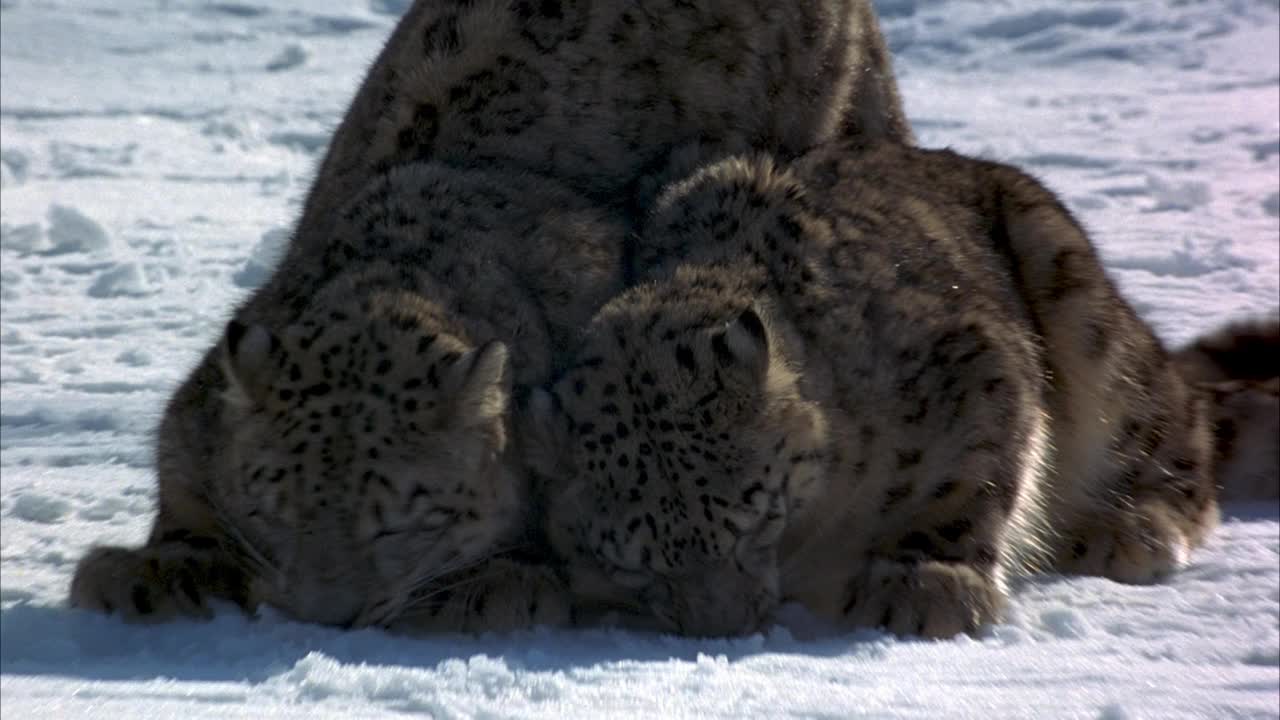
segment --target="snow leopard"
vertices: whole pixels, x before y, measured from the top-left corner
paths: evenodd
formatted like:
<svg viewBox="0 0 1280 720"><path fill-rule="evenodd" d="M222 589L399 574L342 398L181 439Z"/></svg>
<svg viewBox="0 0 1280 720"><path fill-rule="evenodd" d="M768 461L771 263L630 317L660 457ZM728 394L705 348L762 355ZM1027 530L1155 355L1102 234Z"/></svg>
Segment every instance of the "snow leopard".
<svg viewBox="0 0 1280 720"><path fill-rule="evenodd" d="M555 572L519 555L535 502L514 459L508 407L512 387L538 384L618 281L637 218L667 177L727 152L759 147L789 157L839 136L912 140L883 40L868 0L655 2L547 0L419 0L405 13L350 104L321 162L282 261L268 281L234 311L232 323L172 396L157 433L158 514L143 548L95 548L79 563L71 589L71 604L146 621L208 614L209 599L276 606L295 619L337 625L456 630L505 628L564 617ZM431 181L445 197L409 198L413 178L450 176L458 181ZM352 343L347 355L335 355L330 336ZM411 220L415 230L385 230Z"/></svg>
<svg viewBox="0 0 1280 720"><path fill-rule="evenodd" d="M179 390L161 427L157 459L162 486L160 511L149 543L141 549L98 548L81 561L71 588L73 604L146 621L210 614L209 599L230 600L248 609L267 603L295 619L347 627L388 627L405 632L488 630L567 622L569 610L553 572L494 554L520 546L525 499L518 461L513 461L507 408L512 387L547 381L555 354L570 346L595 309L621 289L621 226L611 213L546 178L517 172L462 170L428 161L397 166L376 179L341 211L313 267L297 270L297 288L276 306L230 322L221 345L220 385L207 375ZM500 604L517 595L527 602Z"/></svg>
<svg viewBox="0 0 1280 720"><path fill-rule="evenodd" d="M1012 578L1035 571L1097 575L1128 583L1155 582L1183 565L1218 522L1208 398L1189 384L1150 328L1116 290L1085 231L1049 189L1017 168L937 150L851 141L822 146L793 161L751 152L708 164L666 187L640 233L634 260L638 283L600 309L567 373L529 401L529 460L547 494L546 533L582 606L649 619L661 630L696 636L735 635L757 631L781 603L794 602L840 627L880 627L897 634L940 638L973 631L1002 617Z"/></svg>
<svg viewBox="0 0 1280 720"><path fill-rule="evenodd" d="M639 3L628 0L419 0L408 10L367 75L332 142L304 211L304 228L376 172L407 160L428 158L460 166L522 167L556 178L601 203L642 214L665 177L687 171L694 161L752 147L790 156L837 137L912 139L886 45L870 0L808 0L786 3L734 0L661 0Z"/></svg>

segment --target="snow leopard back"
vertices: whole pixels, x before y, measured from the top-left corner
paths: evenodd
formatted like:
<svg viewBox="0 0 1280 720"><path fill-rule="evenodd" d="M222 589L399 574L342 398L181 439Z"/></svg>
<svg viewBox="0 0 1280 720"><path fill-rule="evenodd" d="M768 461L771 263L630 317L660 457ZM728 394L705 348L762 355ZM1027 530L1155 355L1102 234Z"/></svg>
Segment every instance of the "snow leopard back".
<svg viewBox="0 0 1280 720"><path fill-rule="evenodd" d="M604 203L628 205L628 192L646 177L663 176L672 150L699 144L732 151L763 148L787 157L842 135L911 140L878 22L868 0L827 0L783 3L735 0L632 2L620 0L448 0L420 0L407 12L370 71L332 141L307 202L301 230L324 216L370 176L397 164L432 159L463 167L492 165L518 167L552 176Z"/></svg>

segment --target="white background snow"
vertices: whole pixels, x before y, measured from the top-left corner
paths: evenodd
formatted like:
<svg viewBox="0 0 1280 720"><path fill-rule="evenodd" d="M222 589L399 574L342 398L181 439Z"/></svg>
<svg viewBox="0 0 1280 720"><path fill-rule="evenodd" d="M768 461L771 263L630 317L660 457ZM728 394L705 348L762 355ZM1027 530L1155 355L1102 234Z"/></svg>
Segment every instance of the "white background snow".
<svg viewBox="0 0 1280 720"><path fill-rule="evenodd" d="M1224 525L1187 571L1163 586L1129 588L1098 579L1042 578L1020 589L1009 620L978 638L935 643L897 641L875 632L833 635L792 614L788 627L736 641L696 641L602 630L412 641L372 632L346 633L224 611L213 623L140 628L66 609L65 594L75 560L91 542L141 543L153 511L147 437L169 392L219 331L235 301L262 280L307 188L308 176L365 69L409 0L338 1L0 0L0 309L0 468L0 700L4 717L379 717L418 712L441 717L647 717L1280 718L1280 509L1230 507ZM1115 279L1166 340L1176 345L1228 318L1269 311L1280 303L1280 8L1276 0L879 0L879 8L919 141L1022 164L1058 190L1091 230Z"/></svg>

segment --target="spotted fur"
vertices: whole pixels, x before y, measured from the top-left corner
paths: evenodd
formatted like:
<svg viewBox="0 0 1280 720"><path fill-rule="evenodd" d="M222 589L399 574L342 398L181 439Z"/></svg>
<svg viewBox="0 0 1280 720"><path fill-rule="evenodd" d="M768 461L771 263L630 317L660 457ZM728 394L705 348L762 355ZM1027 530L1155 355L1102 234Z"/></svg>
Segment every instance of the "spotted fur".
<svg viewBox="0 0 1280 720"><path fill-rule="evenodd" d="M474 596L476 586L528 574L535 598L554 585L554 578L538 570L498 571L484 564L490 555L523 542L524 478L510 450L507 405L512 384L546 382L556 353L564 354L593 311L621 286L620 225L550 180L424 165L401 166L374 181L340 216L311 276L297 278L314 293L298 293L269 311L243 314L229 325L222 346L225 389L189 384L174 402L189 411L168 413L160 435L161 511L151 542L139 552L116 548L96 551L81 564L71 591L74 604L142 618L205 612L207 595L232 599L247 607L266 602L301 620L348 626L393 626L400 630L473 629L567 620L567 603L515 606L468 614L440 600L441 592L458 601ZM184 568L183 554L200 548L227 580L221 584L201 580L216 571ZM162 567L146 568L153 556Z"/></svg>
<svg viewBox="0 0 1280 720"><path fill-rule="evenodd" d="M1205 406L1106 276L1087 237L1058 200L1032 178L1007 166L895 145L835 144L788 164L758 153L712 164L667 188L642 235L636 257L642 283L604 306L589 328L587 343L567 374L533 404L542 432L532 458L549 490L548 534L567 562L573 591L604 606L654 614L672 631L715 635L751 632L780 601L798 601L833 621L936 637L971 631L1002 616L1011 573L1040 569L1097 574L1129 582L1149 582L1175 569L1216 522Z"/></svg>
<svg viewBox="0 0 1280 720"><path fill-rule="evenodd" d="M236 311L236 321L172 397L158 435L159 513L145 548L93 552L81 563L72 585L73 604L152 618L156 607L203 608L204 595L275 604L301 620L388 625L426 581L487 556L520 533L521 482L508 471L505 403L508 382L540 382L615 280L628 234L582 208L587 200L628 222L667 178L701 161L749 147L791 156L836 136L910 138L882 38L868 0L647 2L616 0L419 0L406 12L357 93L329 146L279 270ZM138 574L148 559L199 555L173 532L225 548L210 561L235 577L200 587L200 603L168 603L189 573ZM448 606L434 614L443 628L480 627L491 621ZM548 587L539 568L527 569L532 596ZM153 602L129 603L135 587L144 587ZM472 568L476 583L492 575Z"/></svg>
<svg viewBox="0 0 1280 720"><path fill-rule="evenodd" d="M911 137L882 35L869 0L807 0L782 3L763 0L647 0L419 0L407 11L366 78L332 142L301 223L323 222L329 211L373 175L404 161L430 159L461 166L518 167L555 177L604 205L644 211L650 189L697 158L748 148L766 149L791 157L819 143L844 136L907 140Z"/></svg>

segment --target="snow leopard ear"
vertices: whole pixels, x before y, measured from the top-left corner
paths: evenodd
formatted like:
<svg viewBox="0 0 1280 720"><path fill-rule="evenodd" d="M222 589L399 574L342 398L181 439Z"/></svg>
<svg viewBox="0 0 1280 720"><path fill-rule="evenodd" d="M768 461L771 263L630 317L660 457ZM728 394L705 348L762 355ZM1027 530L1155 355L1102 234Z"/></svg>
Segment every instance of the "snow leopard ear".
<svg viewBox="0 0 1280 720"><path fill-rule="evenodd" d="M760 316L754 308L747 308L720 333L712 339L712 348L718 364L723 368L755 384L763 385L767 376L770 362L770 345L766 327Z"/></svg>
<svg viewBox="0 0 1280 720"><path fill-rule="evenodd" d="M509 365L509 351L504 343L494 340L459 357L448 370L449 386L457 389L453 415L450 419L451 424L464 428L471 428L490 423L503 417L506 413L511 392L511 373Z"/></svg>
<svg viewBox="0 0 1280 720"><path fill-rule="evenodd" d="M248 325L232 319L226 327L222 367L229 386L229 398L246 405L264 405L277 369L275 357L282 349L279 339L265 327L258 324Z"/></svg>

